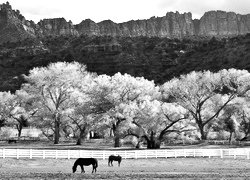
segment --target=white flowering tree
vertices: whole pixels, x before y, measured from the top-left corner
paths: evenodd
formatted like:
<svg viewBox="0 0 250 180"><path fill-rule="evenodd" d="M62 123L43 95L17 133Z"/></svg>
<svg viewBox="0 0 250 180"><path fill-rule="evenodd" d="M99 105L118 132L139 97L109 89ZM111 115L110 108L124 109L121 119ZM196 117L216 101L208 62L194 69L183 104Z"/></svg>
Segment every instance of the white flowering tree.
<svg viewBox="0 0 250 180"><path fill-rule="evenodd" d="M81 145L82 143L82 139L84 139L89 131L95 129L101 122L101 116L105 113L111 108L112 104L108 102L107 95L108 92L105 86L100 86L99 82L97 81L101 79L100 78L96 76L87 76L82 80L82 85L78 93L74 93L73 97L72 95L71 107L68 112L69 123L73 125L75 128L75 135L77 135L77 145Z"/></svg>
<svg viewBox="0 0 250 180"><path fill-rule="evenodd" d="M37 116L40 121L46 120L47 122L46 124L53 124L54 127L52 129L54 133L54 144L58 144L60 135L60 125L67 115L69 110L72 105L72 97L74 94L79 92L82 86L83 79L90 74L86 70L86 66L76 63L57 62L51 64L46 67L35 68L30 71L28 76L25 76L27 83L23 84L22 91L25 91L30 97L32 104L38 109ZM54 123L48 122L48 121L52 121Z"/></svg>
<svg viewBox="0 0 250 180"><path fill-rule="evenodd" d="M12 103L14 99L14 95L9 92L0 92L0 129L6 125L10 116L11 111L14 109L12 105Z"/></svg>
<svg viewBox="0 0 250 180"><path fill-rule="evenodd" d="M170 81L165 83L162 87L162 91L167 101L171 100L177 103L189 111L196 123L198 129L200 133L200 138L203 140L207 139L208 134L210 129L212 125L218 118L221 114L222 110L234 99L238 96L243 95L248 91L250 78L248 71L242 70L231 69L229 70L222 70L216 73L213 73L209 71L199 72L192 72L186 75L183 75L179 78L175 78Z"/></svg>
<svg viewBox="0 0 250 180"><path fill-rule="evenodd" d="M159 88L155 85L153 81L149 81L141 77L134 77L130 75L126 74L122 75L120 72L111 77L104 75L98 77L95 81L103 91L101 92L105 92L103 97L107 103L109 108L107 110L106 115L103 122L112 129L114 136L115 147L120 147L120 139L122 134L128 127L128 119L125 114L126 107L132 103L130 102L138 102L145 96L149 96L156 97L160 95Z"/></svg>
<svg viewBox="0 0 250 180"><path fill-rule="evenodd" d="M128 107L127 105L126 113L131 124L128 130L128 135L136 136L137 138L146 140L147 144L147 148L150 149L160 148L161 143L165 140L169 134L174 133L180 133L188 130L188 111L181 106L175 103L164 103L161 101L154 99L149 98L151 97L146 97L143 101L139 102L132 102Z"/></svg>

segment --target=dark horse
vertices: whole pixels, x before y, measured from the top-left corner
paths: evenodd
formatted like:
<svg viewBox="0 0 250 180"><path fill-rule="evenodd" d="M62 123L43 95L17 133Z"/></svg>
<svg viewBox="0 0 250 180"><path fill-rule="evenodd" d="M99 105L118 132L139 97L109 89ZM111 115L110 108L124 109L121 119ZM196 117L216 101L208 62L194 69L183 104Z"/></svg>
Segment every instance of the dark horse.
<svg viewBox="0 0 250 180"><path fill-rule="evenodd" d="M13 139L9 139L8 142L8 144L15 143L17 143L17 141Z"/></svg>
<svg viewBox="0 0 250 180"><path fill-rule="evenodd" d="M83 165L84 166L88 166L92 164L93 168L92 173L95 171L96 173L96 168L98 167L98 163L97 159L93 158L78 158L75 162L72 168L73 172L74 173L77 169L78 164L80 166L82 171L81 170L81 174L83 172L85 173Z"/></svg>
<svg viewBox="0 0 250 180"><path fill-rule="evenodd" d="M122 157L118 155L119 156L111 155L110 155L108 160L108 164L110 167L110 163L113 167L113 163L112 165L113 161L118 161L118 165L119 167L122 159Z"/></svg>

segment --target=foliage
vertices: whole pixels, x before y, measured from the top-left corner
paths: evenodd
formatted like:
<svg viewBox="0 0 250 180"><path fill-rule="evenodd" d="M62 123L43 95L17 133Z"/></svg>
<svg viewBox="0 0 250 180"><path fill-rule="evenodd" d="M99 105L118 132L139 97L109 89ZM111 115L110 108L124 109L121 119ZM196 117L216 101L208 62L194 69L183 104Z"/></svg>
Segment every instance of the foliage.
<svg viewBox="0 0 250 180"><path fill-rule="evenodd" d="M76 61L86 65L88 71L111 76L118 72L130 74L135 77L143 77L149 80L154 80L155 83L162 84L174 77L178 77L182 74L186 74L195 71L209 70L212 72L216 72L222 69L226 69L233 68L250 70L249 61L250 56L249 52L250 36L249 34L230 38L219 39L213 38L211 40L198 37L191 37L183 40L152 37L133 37L85 36L83 35L78 37L64 36L40 38L36 40L28 39L21 41L10 43L0 44L0 91L9 91L13 92L19 88L24 81L21 75L24 74L28 75L30 69L37 67L45 67L51 63L60 61L71 62ZM16 53L16 49L42 45L48 50L35 54L24 53L20 54ZM85 50L87 46L96 47L101 46L116 45L117 43L120 48L116 51L99 51L93 52Z"/></svg>
<svg viewBox="0 0 250 180"><path fill-rule="evenodd" d="M137 146L141 141L146 141L148 148L159 148L162 142L168 139L194 139L196 135L195 131L199 131L200 135L200 139L205 140L209 137L208 135L211 131L215 131L225 135L224 131L228 131L230 135L229 140L231 140L232 134L238 132L244 132L246 136L249 134L248 117L247 113L249 104L250 82L250 74L247 70L228 69L224 69L217 72L205 71L193 72L174 78L160 86L156 85L154 81L141 77L135 77L129 74L117 73L113 75L100 75L88 72L86 66L77 62L59 62L50 64L46 67L37 67L32 69L28 75L24 75L25 82L21 89L12 94L9 92L0 92L1 97L0 102L2 125L7 123L17 125L20 134L23 127L29 124L33 124L41 129L44 135L50 139L54 139L55 144L59 144L59 138L63 135L68 138L71 134L76 139L79 146L90 130L94 132L101 128L103 132L109 128L112 132L114 137L115 147L119 147L121 143L120 139L129 136L133 136L137 138Z"/></svg>
<svg viewBox="0 0 250 180"><path fill-rule="evenodd" d="M142 101L145 96L148 96L156 98L160 95L158 90L159 88L155 85L153 81L149 81L142 77L135 78L130 75L126 74L122 75L120 72L111 77L104 75L97 77L96 81L102 89L106 89L107 94L105 95L108 102L110 103L111 107L106 113L104 117L104 124L110 128L111 128L114 134L115 138L115 146L120 146L120 138L122 134L126 130L129 125L128 117L126 113L127 107L131 107L130 106L132 102L138 102Z"/></svg>
<svg viewBox="0 0 250 180"><path fill-rule="evenodd" d="M30 96L30 100L33 104L38 110L38 120L42 120L46 119L54 121L54 131L55 135L54 142L56 145L59 141L59 127L61 123L65 118L69 109L71 108L72 97L79 98L75 94L80 94L79 90L82 86L83 79L92 75L88 73L87 74L85 66L78 63L61 63L63 62L51 64L45 68L35 68L31 70L29 76L24 77L28 82L23 85L22 90L26 92Z"/></svg>
<svg viewBox="0 0 250 180"><path fill-rule="evenodd" d="M0 128L6 125L9 118L10 118L10 114L13 109L12 103L14 98L14 97L10 92L0 92Z"/></svg>
<svg viewBox="0 0 250 180"><path fill-rule="evenodd" d="M249 73L244 70L239 70L231 69L229 70L222 70L216 73L213 73L209 71L199 72L192 72L186 75L183 75L179 78L175 78L170 81L165 83L162 87L162 91L165 96L165 101L172 101L176 102L189 111L195 121L200 133L202 141L206 139L211 128L214 122L220 115L223 109L234 99L239 95L245 94L249 89Z"/></svg>

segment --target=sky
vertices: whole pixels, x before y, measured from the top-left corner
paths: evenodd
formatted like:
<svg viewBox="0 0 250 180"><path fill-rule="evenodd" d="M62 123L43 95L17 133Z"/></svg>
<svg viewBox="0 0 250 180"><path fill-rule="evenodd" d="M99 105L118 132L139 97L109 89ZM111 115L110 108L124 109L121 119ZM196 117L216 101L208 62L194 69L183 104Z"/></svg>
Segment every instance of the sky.
<svg viewBox="0 0 250 180"><path fill-rule="evenodd" d="M13 9L17 10L18 9L23 16L28 20L32 20L36 23L45 18L64 18L68 21L71 20L73 24L79 24L82 20L91 19L97 23L106 20L110 20L116 23L126 22L131 20L148 19L154 16L157 17L161 17L165 16L167 12L174 12L178 11L180 13L191 12L193 19L197 18L198 19L207 11L215 10L232 11L241 14L250 14L250 0L8 0ZM8 2L6 0L0 0L0 4Z"/></svg>

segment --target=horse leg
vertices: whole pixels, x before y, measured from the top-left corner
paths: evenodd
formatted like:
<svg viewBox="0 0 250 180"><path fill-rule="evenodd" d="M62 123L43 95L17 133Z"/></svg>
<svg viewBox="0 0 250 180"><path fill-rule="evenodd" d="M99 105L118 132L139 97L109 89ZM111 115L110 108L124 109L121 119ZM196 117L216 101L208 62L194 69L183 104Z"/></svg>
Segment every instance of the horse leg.
<svg viewBox="0 0 250 180"><path fill-rule="evenodd" d="M95 170L96 173L96 165L93 164L92 167L93 165L92 174Z"/></svg>
<svg viewBox="0 0 250 180"><path fill-rule="evenodd" d="M111 160L111 166L113 166L113 160Z"/></svg>
<svg viewBox="0 0 250 180"><path fill-rule="evenodd" d="M81 165L81 173L85 173L85 171L83 165Z"/></svg>
<svg viewBox="0 0 250 180"><path fill-rule="evenodd" d="M120 168L120 161L118 161L118 165Z"/></svg>

